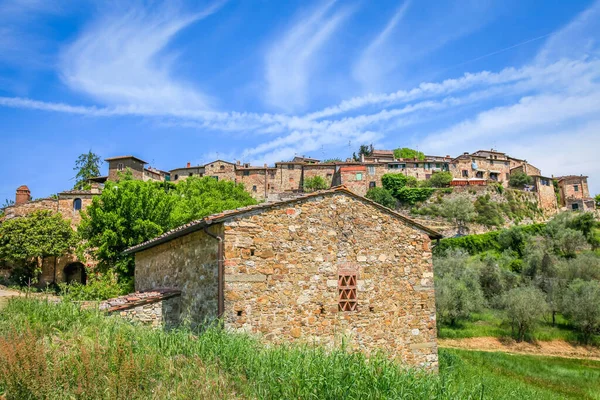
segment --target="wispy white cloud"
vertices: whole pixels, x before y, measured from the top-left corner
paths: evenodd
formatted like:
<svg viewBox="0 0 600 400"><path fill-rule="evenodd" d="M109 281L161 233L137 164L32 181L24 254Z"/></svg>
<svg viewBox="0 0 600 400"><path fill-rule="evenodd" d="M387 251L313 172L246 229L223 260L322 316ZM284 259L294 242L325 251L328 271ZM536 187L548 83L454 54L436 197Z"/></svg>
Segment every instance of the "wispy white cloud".
<svg viewBox="0 0 600 400"><path fill-rule="evenodd" d="M600 55L600 0L597 0L588 8L582 12L565 26L553 34L546 42L537 55L535 62L543 64L551 63L561 59L581 59Z"/></svg>
<svg viewBox="0 0 600 400"><path fill-rule="evenodd" d="M388 73L397 65L397 61L392 61L396 57L389 57L389 50L386 46L387 41L393 33L398 23L402 20L411 4L411 0L406 0L400 6L388 22L384 28L364 50L353 69L353 75L356 80L360 82L366 87L373 87L377 85L387 73Z"/></svg>
<svg viewBox="0 0 600 400"><path fill-rule="evenodd" d="M352 8L345 8L333 12L335 1L329 1L324 3L307 16L301 15L282 36L271 45L265 59L266 101L269 105L289 112L305 106L308 99L309 91L308 85L317 66L320 52L338 29L351 13Z"/></svg>
<svg viewBox="0 0 600 400"><path fill-rule="evenodd" d="M153 7L142 7L141 3L106 10L89 26L74 43L67 47L62 55L61 70L64 82L74 90L82 92L108 104L133 105L162 108L166 107L179 108L185 107L203 109L209 108L210 100L208 96L188 83L175 79L170 72L171 63L175 58L161 53L177 33L191 24L209 16L217 11L224 2L216 2L201 11L184 11L180 8L169 3L162 3Z"/></svg>

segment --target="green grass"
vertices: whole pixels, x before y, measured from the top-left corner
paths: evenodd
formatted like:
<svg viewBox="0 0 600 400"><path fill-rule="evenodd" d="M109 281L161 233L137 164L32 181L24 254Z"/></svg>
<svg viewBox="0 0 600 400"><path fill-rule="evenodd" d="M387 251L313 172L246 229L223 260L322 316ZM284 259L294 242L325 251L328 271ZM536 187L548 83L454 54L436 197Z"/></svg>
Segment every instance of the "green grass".
<svg viewBox="0 0 600 400"><path fill-rule="evenodd" d="M441 352L441 361L447 363L445 369L452 368L459 369L453 377L467 386L481 381L484 398L530 398L551 399L565 398L574 399L600 399L600 362L565 358L516 355L494 352L484 352L444 349Z"/></svg>
<svg viewBox="0 0 600 400"><path fill-rule="evenodd" d="M495 337L499 338L511 336L511 329L507 324L503 323L502 316L502 311L488 309L480 313L474 313L469 320L461 322L455 326L450 326L444 325L440 326L438 337L443 338L454 339L480 337ZM549 321L545 319L540 320L532 339L540 341L563 340L572 343L576 343L579 339L577 334L562 315L556 315L555 326ZM600 345L600 335L596 335L593 339L592 344Z"/></svg>
<svg viewBox="0 0 600 400"><path fill-rule="evenodd" d="M600 363L442 349L440 353L440 372L436 375L404 368L380 355L367 360L362 354L340 350L326 351L322 348L309 346L266 346L247 336L228 333L216 328L210 328L198 336L184 329L165 332L131 324L117 317L107 317L97 312L81 310L72 303L53 305L39 300L11 299L0 315L0 393L8 399L150 399L179 398L228 399L232 398L287 399L518 399L600 398Z"/></svg>

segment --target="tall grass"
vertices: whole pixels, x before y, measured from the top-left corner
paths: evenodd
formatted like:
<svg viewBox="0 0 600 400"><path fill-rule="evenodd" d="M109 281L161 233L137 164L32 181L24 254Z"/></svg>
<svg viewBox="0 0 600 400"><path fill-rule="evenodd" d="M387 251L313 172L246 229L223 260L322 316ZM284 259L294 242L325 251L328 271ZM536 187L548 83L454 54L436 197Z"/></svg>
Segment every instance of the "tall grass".
<svg viewBox="0 0 600 400"><path fill-rule="evenodd" d="M76 305L66 302L56 305L32 300L12 299L0 315L0 388L0 399L3 392L8 399L104 399L195 398L212 399L247 398L270 399L461 399L499 398L561 398L538 387L505 379L497 383L494 375L479 377L481 369L472 367L454 352L440 352L441 374L435 375L404 368L379 355L367 359L360 353L353 353L341 349L330 351L310 346L266 346L245 335L227 333L217 328L210 328L200 334L183 329L165 332L131 324L116 317L107 317L95 311L79 309Z"/></svg>

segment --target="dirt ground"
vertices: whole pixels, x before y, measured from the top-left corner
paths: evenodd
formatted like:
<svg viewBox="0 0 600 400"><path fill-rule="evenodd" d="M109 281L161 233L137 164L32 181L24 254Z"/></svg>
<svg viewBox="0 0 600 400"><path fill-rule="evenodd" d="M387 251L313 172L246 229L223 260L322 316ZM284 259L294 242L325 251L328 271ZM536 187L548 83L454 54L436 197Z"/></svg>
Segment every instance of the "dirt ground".
<svg viewBox="0 0 600 400"><path fill-rule="evenodd" d="M557 357L587 359L600 361L600 348L588 346L573 345L567 342L560 340L556 340L544 342L541 341L534 344L523 342L519 343L512 340L500 339L492 337L479 337L477 338L451 339L439 339L438 342L439 347L495 352L504 352L509 353Z"/></svg>
<svg viewBox="0 0 600 400"><path fill-rule="evenodd" d="M8 301L9 298L19 296L25 296L26 294L15 290L9 289L4 286L0 285L0 310L4 307ZM55 300L54 299L58 300L58 297L50 295L43 293L33 293L29 295L33 297Z"/></svg>

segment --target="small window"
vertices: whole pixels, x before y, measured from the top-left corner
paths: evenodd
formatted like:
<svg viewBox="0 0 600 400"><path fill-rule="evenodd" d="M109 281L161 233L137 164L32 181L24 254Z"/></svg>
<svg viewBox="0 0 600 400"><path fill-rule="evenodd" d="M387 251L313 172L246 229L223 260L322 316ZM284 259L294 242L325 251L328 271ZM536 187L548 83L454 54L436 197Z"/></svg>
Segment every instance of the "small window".
<svg viewBox="0 0 600 400"><path fill-rule="evenodd" d="M178 174L175 174L174 176L174 180L178 180L179 177Z"/></svg>
<svg viewBox="0 0 600 400"><path fill-rule="evenodd" d="M245 170L243 172L243 176L249 176L250 172L251 171Z"/></svg>
<svg viewBox="0 0 600 400"><path fill-rule="evenodd" d="M462 170L462 177L463 177L467 178L468 176L468 170Z"/></svg>
<svg viewBox="0 0 600 400"><path fill-rule="evenodd" d="M574 186L574 191L577 192L579 191L579 185L574 185L573 188Z"/></svg>
<svg viewBox="0 0 600 400"><path fill-rule="evenodd" d="M579 205L577 203L573 203L572 206L572 210L577 210L579 209Z"/></svg>
<svg viewBox="0 0 600 400"><path fill-rule="evenodd" d="M476 174L476 178L478 178L482 179L483 177L483 171L477 171Z"/></svg>
<svg viewBox="0 0 600 400"><path fill-rule="evenodd" d="M436 168L441 168L439 163L437 163L435 164Z"/></svg>
<svg viewBox="0 0 600 400"><path fill-rule="evenodd" d="M118 171L122 171L124 168L124 167L123 163L118 163L117 165L117 169Z"/></svg>
<svg viewBox="0 0 600 400"><path fill-rule="evenodd" d="M191 171L189 174L190 177L194 175L193 174Z"/></svg>
<svg viewBox="0 0 600 400"><path fill-rule="evenodd" d="M363 175L362 173L356 173L355 180L358 181L362 181Z"/></svg>
<svg viewBox="0 0 600 400"><path fill-rule="evenodd" d="M224 170L225 168L224 164L223 166L222 164L220 167L220 170Z"/></svg>
<svg viewBox="0 0 600 400"><path fill-rule="evenodd" d="M356 311L357 302L356 283L357 278L355 274L346 274L342 275L338 275L338 310L344 312L352 311Z"/></svg>
<svg viewBox="0 0 600 400"><path fill-rule="evenodd" d="M79 198L75 198L73 202L73 208L76 212L77 211L81 210L82 206L82 200Z"/></svg>
<svg viewBox="0 0 600 400"><path fill-rule="evenodd" d="M255 185L253 185L252 190L254 192L258 191L257 190L257 186Z"/></svg>
<svg viewBox="0 0 600 400"><path fill-rule="evenodd" d="M369 188L374 188L376 187L376 183L375 181L371 181L370 183L369 181Z"/></svg>
<svg viewBox="0 0 600 400"><path fill-rule="evenodd" d="M369 176L370 175L375 175L375 167L373 166L368 166L367 168Z"/></svg>
<svg viewBox="0 0 600 400"><path fill-rule="evenodd" d="M294 169L294 165L292 164L288 164L288 169L293 170Z"/></svg>

